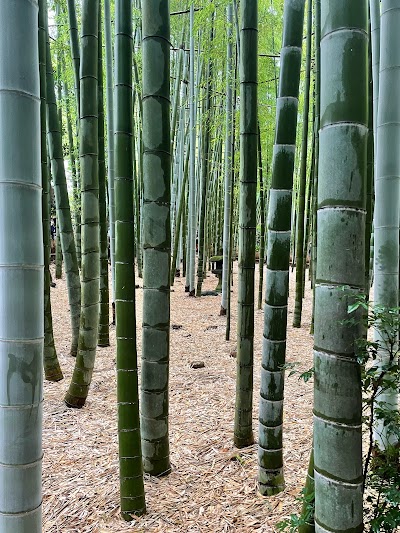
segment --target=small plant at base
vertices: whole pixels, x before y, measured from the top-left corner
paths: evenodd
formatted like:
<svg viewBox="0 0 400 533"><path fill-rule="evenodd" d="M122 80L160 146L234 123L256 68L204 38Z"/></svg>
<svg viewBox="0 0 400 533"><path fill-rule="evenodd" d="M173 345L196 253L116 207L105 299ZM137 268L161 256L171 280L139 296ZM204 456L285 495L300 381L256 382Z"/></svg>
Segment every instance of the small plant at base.
<svg viewBox="0 0 400 533"><path fill-rule="evenodd" d="M371 533L394 532L400 525L400 417L398 409L393 409L393 405L382 400L382 394L399 390L400 386L399 346L398 337L400 326L400 308L371 307L361 295L348 309L349 318L344 323L350 327L361 326L366 334L356 342L357 357L361 370L364 410L363 422L367 439L367 448L364 460L364 491L366 531ZM293 533L300 531L311 522L313 517L314 494L303 491L297 500L303 505L301 515L294 514L277 524L278 532ZM384 450L380 450L374 439L374 429L378 420L385 429L387 445ZM379 340L371 341L367 339L367 331L372 328L379 330ZM306 382L313 376L313 368L299 376ZM289 376L300 373L295 369L296 364L289 364L285 367L290 370Z"/></svg>

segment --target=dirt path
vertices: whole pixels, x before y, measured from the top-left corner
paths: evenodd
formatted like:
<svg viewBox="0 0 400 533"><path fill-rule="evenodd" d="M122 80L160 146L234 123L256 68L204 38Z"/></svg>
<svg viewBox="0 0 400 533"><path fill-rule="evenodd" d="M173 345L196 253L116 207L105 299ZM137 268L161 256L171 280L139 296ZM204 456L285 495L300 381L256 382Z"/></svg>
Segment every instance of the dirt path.
<svg viewBox="0 0 400 533"><path fill-rule="evenodd" d="M57 281L57 287L52 290L53 319L57 351L65 377L59 384L45 383L44 423L43 508L45 533L133 532L274 532L276 522L295 511L294 498L302 488L305 478L311 440L312 402L312 383L305 384L295 376L286 380L285 423L284 445L286 490L278 496L267 499L257 493L257 445L239 451L232 446L235 388L235 359L229 355L235 350L237 265L235 265L233 302L232 341L225 342L225 318L219 316L220 297L189 298L184 292L184 280L177 280L171 298L171 324L183 327L171 330L170 400L170 431L172 472L168 477L160 479L145 478L147 515L130 523L123 522L119 516L115 367L115 328L111 327L111 348L99 348L92 385L86 407L80 411L67 409L62 400L69 383L74 361L69 355L70 327L65 279ZM312 339L310 334L311 293L308 282L302 329L292 329L294 276L292 273L287 352L289 362L299 361L303 370L312 366ZM257 436L258 397L263 321L263 311L255 310L255 378L253 415L255 435ZM140 353L142 290L137 289L137 314L139 357ZM216 278L210 274L204 285L204 290L216 287ZM206 368L194 370L188 364L194 360L203 360Z"/></svg>

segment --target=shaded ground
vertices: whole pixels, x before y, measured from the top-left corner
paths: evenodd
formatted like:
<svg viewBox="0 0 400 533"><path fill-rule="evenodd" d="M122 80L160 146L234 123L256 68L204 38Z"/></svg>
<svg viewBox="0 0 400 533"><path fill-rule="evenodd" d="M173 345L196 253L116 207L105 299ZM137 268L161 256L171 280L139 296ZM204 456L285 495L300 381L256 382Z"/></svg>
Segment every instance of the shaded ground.
<svg viewBox="0 0 400 533"><path fill-rule="evenodd" d="M45 383L44 421L43 508L45 532L80 533L133 532L273 532L277 521L295 511L294 497L300 492L305 478L312 433L312 383L305 384L295 376L286 380L285 423L284 445L286 490L278 496L267 499L257 493L257 445L239 451L232 446L235 391L235 360L230 354L235 350L237 265L235 265L231 341L225 342L225 317L219 317L220 297L189 298L184 292L184 280L176 280L171 299L171 324L183 327L171 330L170 400L170 431L172 472L168 477L160 479L145 478L147 515L130 523L123 522L119 516L117 435L116 413L115 328L111 327L111 348L99 348L92 385L86 407L80 411L65 408L63 399L72 372L74 361L69 355L70 325L65 279L57 281L57 287L52 290L53 319L57 350L65 378L60 384ZM312 339L309 334L311 306L311 293L308 283L302 329L292 329L293 297L290 298L288 342L288 362L299 361L302 371L312 366ZM255 310L255 375L253 425L257 437L258 396L263 322L263 310ZM139 357L140 353L142 291L140 287L137 291L137 314ZM203 285L205 290L214 289L217 280L211 274ZM205 368L193 370L189 365L192 360L204 360ZM294 292L294 272L291 276L291 297Z"/></svg>

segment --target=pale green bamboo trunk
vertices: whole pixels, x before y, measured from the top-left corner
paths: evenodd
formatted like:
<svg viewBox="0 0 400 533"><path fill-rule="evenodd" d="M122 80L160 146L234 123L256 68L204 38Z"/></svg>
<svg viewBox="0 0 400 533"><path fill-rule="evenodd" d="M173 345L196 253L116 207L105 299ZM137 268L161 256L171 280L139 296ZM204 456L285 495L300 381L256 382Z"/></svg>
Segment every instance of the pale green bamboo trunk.
<svg viewBox="0 0 400 533"><path fill-rule="evenodd" d="M56 219L56 240L55 247L56 245L55 262L55 275L56 279L62 279L62 265L63 261L62 254L62 250L60 234L60 230L58 221ZM50 165L50 160L48 162Z"/></svg>
<svg viewBox="0 0 400 533"><path fill-rule="evenodd" d="M47 41L46 54L47 104L48 143L57 209L57 233L60 237L66 276L72 330L71 355L76 356L78 345L80 314L81 291L79 271L71 215L63 155L62 138L58 117L54 86L54 82L49 41Z"/></svg>
<svg viewBox="0 0 400 533"><path fill-rule="evenodd" d="M369 0L371 32L371 43L372 65L373 93L373 120L375 155L377 152L377 148L376 144L377 140L377 123L378 115L379 93L379 85L380 55L380 0ZM375 159L375 167L376 165L376 157Z"/></svg>
<svg viewBox="0 0 400 533"><path fill-rule="evenodd" d="M145 512L145 504L139 414L138 381L136 335L135 281L134 258L133 165L132 135L133 129L132 97L132 0L116 0L115 33L115 146L115 245L115 298L117 353L117 391L121 513L124 520L131 520L134 515L139 515Z"/></svg>
<svg viewBox="0 0 400 533"><path fill-rule="evenodd" d="M0 243L0 472L0 531L6 533L41 533L42 404L43 345L44 325L44 293L42 215L40 95L38 47L38 2L30 0L3 0L0 4L0 223L2 237Z"/></svg>
<svg viewBox="0 0 400 533"><path fill-rule="evenodd" d="M305 197L307 181L308 138L309 120L309 109L310 91L311 59L312 23L312 4L313 0L308 0L307 34L306 55L306 65L304 95L303 121L302 136L299 194L297 205L297 211L298 215L297 228L296 265L296 280L295 303L293 318L293 327L300 328L301 326L303 299L304 288L303 279L303 274L306 261L304 254L304 246L305 228L304 224L305 214Z"/></svg>
<svg viewBox="0 0 400 533"><path fill-rule="evenodd" d="M108 164L108 202L109 208L108 212L109 222L110 246L111 269L112 285L112 302L115 302L115 209L114 186L114 116L113 101L114 97L113 92L113 65L112 42L111 17L110 8L110 0L104 0L105 22L105 42L106 64L107 106L107 142Z"/></svg>
<svg viewBox="0 0 400 533"><path fill-rule="evenodd" d="M98 39L99 39L98 54L98 154L99 200L100 245L100 309L99 322L98 345L102 347L110 346L109 333L109 294L108 271L108 248L107 223L106 184L105 148L104 131L104 115L103 92L102 32L101 17L101 10L102 4L100 0Z"/></svg>
<svg viewBox="0 0 400 533"><path fill-rule="evenodd" d="M314 0L315 26L314 36L315 48L315 64L314 68L315 82L315 118L314 127L315 147L314 158L315 164L313 186L312 211L312 224L313 232L312 236L311 269L311 280L313 291L313 298L310 334L314 334L315 304L315 279L317 263L317 218L316 214L317 208L318 183L319 167L319 138L320 116L320 74L321 64L320 51L321 29L321 0Z"/></svg>
<svg viewBox="0 0 400 533"><path fill-rule="evenodd" d="M283 36L281 55L281 66L276 114L276 126L273 156L272 179L269 197L267 247L267 259L263 341L259 413L259 444L258 451L259 473L259 491L265 495L273 495L284 489L283 456L283 423L284 367L286 355L287 309L289 285L289 264L291 229L291 215L293 175L296 145L296 134L301 57L305 0L285 0Z"/></svg>
<svg viewBox="0 0 400 533"><path fill-rule="evenodd" d="M234 442L237 447L246 447L254 442L252 423L254 322L254 283L255 261L256 219L257 164L258 122L257 103L258 63L258 4L252 0L242 0L241 5L240 87L240 198L239 221L238 303L237 352L236 398L235 407Z"/></svg>
<svg viewBox="0 0 400 533"><path fill-rule="evenodd" d="M221 302L220 315L226 315L228 304L228 292L230 289L230 266L229 259L231 234L230 236L231 224L231 195L233 194L232 185L232 140L233 136L232 127L233 123L232 76L234 71L233 66L232 26L233 22L233 7L231 3L227 7L227 48L226 71L226 119L225 142L224 165L224 211L223 234L223 262Z"/></svg>
<svg viewBox="0 0 400 533"><path fill-rule="evenodd" d="M42 208L43 230L44 260L44 367L46 379L50 381L60 381L63 377L57 356L54 340L50 290L51 277L49 268L51 251L50 242L50 183L47 162L47 142L46 137L47 133L46 118L47 109L46 108L46 53L47 31L47 6L44 0L39 0L39 51L40 73L40 91L41 103L40 107L41 137L41 161L42 183Z"/></svg>
<svg viewBox="0 0 400 533"><path fill-rule="evenodd" d="M64 85L64 96L66 104L67 126L68 139L70 163L72 176L73 188L73 205L75 232L75 242L78 264L80 267L81 243L81 220L80 197L80 182L79 171L77 163L73 131L72 126L70 96L68 84L65 78ZM65 64L63 70L65 77Z"/></svg>
<svg viewBox="0 0 400 533"><path fill-rule="evenodd" d="M321 0L321 108L317 226L318 230L315 299L314 375L315 530L320 531L359 533L363 531L362 418L361 375L355 352L355 340L362 335L362 327L350 327L344 321L349 317L348 305L364 291L364 251L366 207L366 175L368 124L368 56L367 1L353 0L350 4L342 0Z"/></svg>
<svg viewBox="0 0 400 533"><path fill-rule="evenodd" d="M190 157L189 180L189 194L188 213L189 227L187 243L188 247L186 274L186 288L190 295L194 296L196 243L196 228L197 224L196 205L196 169L195 165L196 151L196 119L195 96L195 72L194 63L195 59L194 38L194 6L190 6L190 65L189 88L189 101L190 115L189 119L190 129Z"/></svg>
<svg viewBox="0 0 400 533"><path fill-rule="evenodd" d="M169 0L144 0L142 4L143 28L143 166L144 170L143 215L143 280L144 286L143 303L142 357L141 410L142 443L144 471L153 475L164 475L170 472L168 421L168 399L170 324L170 256L171 239L170 220L170 175L171 169L170 142L170 50ZM158 17L154 17L154 13L158 13Z"/></svg>
<svg viewBox="0 0 400 533"><path fill-rule="evenodd" d="M206 276L206 272L204 266L205 240L207 225L206 211L207 207L207 188L211 166L211 127L212 119L214 115L212 107L213 67L213 63L211 58L208 63L206 83L206 89L205 102L203 116L203 128L204 130L202 138L203 143L202 150L202 160L201 185L199 193L200 197L199 202L200 206L199 219L198 246L198 259L197 280L196 297L201 296L202 284ZM211 18L210 47L214 39L214 19L215 13L212 13Z"/></svg>
<svg viewBox="0 0 400 533"><path fill-rule="evenodd" d="M264 270L265 256L265 236L266 232L265 215L265 200L267 191L265 189L263 173L262 148L261 143L261 137L259 123L258 124L258 148L257 152L258 160L259 190L260 218L260 236L259 259L259 276L258 299L257 309L262 309L263 291Z"/></svg>
<svg viewBox="0 0 400 533"><path fill-rule="evenodd" d="M400 2L392 0L383 0L381 8L381 43L379 85L379 101L377 123L377 141L376 164L374 240L374 305L394 308L399 306L399 224L400 202L400 159L398 155L400 132L400 109L394 95L400 92ZM374 437L380 449L385 449L389 443L394 443L394 437L388 434L388 427L383 425L383 420L375 420ZM387 403L387 409L398 410L398 394L390 390L385 393L380 394L377 401ZM379 363L383 366L388 363L389 354L380 350L378 354ZM375 331L375 340L379 342L381 335L378 327Z"/></svg>
<svg viewBox="0 0 400 533"><path fill-rule="evenodd" d="M80 83L81 95L80 110L81 114L79 131L80 135L80 152L82 215L82 264L81 273L82 285L81 314L78 351L71 383L65 397L65 402L68 406L79 408L84 406L91 382L95 359L98 336L99 318L99 283L100 267L99 234L99 199L98 162L98 24L99 4L98 0L83 0L82 7L82 22Z"/></svg>
<svg viewBox="0 0 400 533"><path fill-rule="evenodd" d="M79 75L80 69L80 61L79 38L79 34L77 21L76 12L75 0L67 0L68 16L69 23L70 41L71 53L74 73L75 93L77 105L77 115L79 119L80 101L80 79Z"/></svg>

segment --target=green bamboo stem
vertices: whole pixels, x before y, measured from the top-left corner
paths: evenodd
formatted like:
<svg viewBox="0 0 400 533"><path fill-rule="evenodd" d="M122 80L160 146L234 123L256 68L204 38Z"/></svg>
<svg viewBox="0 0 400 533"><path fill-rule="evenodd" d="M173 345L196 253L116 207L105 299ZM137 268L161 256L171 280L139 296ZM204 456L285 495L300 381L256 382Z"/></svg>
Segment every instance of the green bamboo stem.
<svg viewBox="0 0 400 533"><path fill-rule="evenodd" d="M364 285L367 299L369 299L369 295L372 281L372 274L370 266L371 260L371 240L373 229L374 192L374 141L373 118L373 88L372 65L371 43L371 39L370 37L368 50L369 64L368 103L369 107L368 112L368 123L369 131L368 138L367 161L366 201L366 206L367 212L365 230L365 281Z"/></svg>
<svg viewBox="0 0 400 533"><path fill-rule="evenodd" d="M64 89L66 106L67 128L70 161L72 177L73 193L73 205L75 229L75 241L77 258L79 268L81 263L81 217L80 194L80 184L79 171L75 155L74 136L72 126L69 90L67 81L65 79L64 84ZM65 73L65 64L64 66L64 75Z"/></svg>
<svg viewBox="0 0 400 533"><path fill-rule="evenodd" d="M315 4L315 64L314 68L315 82L315 116L314 127L315 149L314 159L315 161L313 186L312 213L312 226L313 230L312 239L312 281L313 295L312 312L310 334L314 334L315 306L315 280L317 264L317 205L318 187L319 165L319 139L320 117L320 84L321 62L320 42L321 38L321 0L314 0Z"/></svg>
<svg viewBox="0 0 400 533"><path fill-rule="evenodd" d="M190 10L190 64L189 87L189 102L190 114L189 118L190 128L190 157L189 180L189 194L188 217L189 221L188 244L188 252L187 256L188 262L186 272L187 276L186 285L188 289L189 295L194 296L196 242L196 227L197 223L196 206L196 170L195 166L196 148L196 115L194 61L195 57L194 38L194 6L192 4Z"/></svg>
<svg viewBox="0 0 400 533"><path fill-rule="evenodd" d="M263 291L264 265L265 259L265 194L263 172L262 158L261 139L259 121L258 123L258 162L259 184L260 213L260 237L259 260L259 279L258 302L258 309L262 309Z"/></svg>
<svg viewBox="0 0 400 533"><path fill-rule="evenodd" d="M230 271L229 256L231 236L230 234L231 226L231 197L233 193L232 186L232 137L233 133L232 129L233 113L232 87L233 63L232 27L233 23L233 6L231 2L227 7L227 47L226 70L226 119L225 142L224 167L224 210L223 233L223 262L221 302L220 315L226 315L228 304L228 291L230 291Z"/></svg>
<svg viewBox="0 0 400 533"><path fill-rule="evenodd" d="M40 0L39 7L39 57L40 79L40 112L41 134L41 162L42 184L42 209L43 231L44 262L44 368L46 380L56 382L63 379L63 374L58 359L54 341L50 289L51 278L49 269L51 252L50 239L50 184L47 163L47 142L46 138L47 134L46 117L47 112L46 105L46 63L47 7L44 0Z"/></svg>
<svg viewBox="0 0 400 533"><path fill-rule="evenodd" d="M110 9L110 0L104 0L105 41L106 68L107 118L107 143L108 165L108 198L109 210L108 214L109 218L110 246L111 271L112 285L112 301L114 304L115 298L115 208L114 185L114 118L113 101L114 97L113 90L113 65L112 42L111 16Z"/></svg>
<svg viewBox="0 0 400 533"><path fill-rule="evenodd" d="M140 515L146 511L145 504L139 414L138 377L137 362L134 251L133 175L132 142L133 125L132 102L132 4L123 0L117 0L116 5L115 32L115 146L115 236L116 240L115 255L115 297L117 353L117 392L120 486L121 513L124 520L131 520L134 515Z"/></svg>
<svg viewBox="0 0 400 533"><path fill-rule="evenodd" d="M175 273L175 266L177 262L178 251L181 234L181 228L183 229L184 225L185 224L181 222L184 220L183 213L186 200L186 188L188 180L189 166L189 150L188 150L185 158L184 173L178 210L176 220L176 227L174 243L173 254L171 264L170 284L172 287L174 283Z"/></svg>
<svg viewBox="0 0 400 533"><path fill-rule="evenodd" d="M348 307L364 290L364 250L366 206L366 172L368 128L368 54L367 3L363 0L353 0L351 4L341 0L321 0L321 108L317 227L317 265L315 291L314 380L314 431L315 525L316 531L345 532L363 532L362 403L360 367L357 360L355 341L361 334L359 326L347 326Z"/></svg>
<svg viewBox="0 0 400 533"><path fill-rule="evenodd" d="M400 132L400 111L393 96L400 88L400 5L396 2L383 0L381 4L381 14L379 90L379 97L377 125L376 175L375 184L374 253L374 304L388 308L398 307L399 303L399 223L400 201L400 161L396 154L395 148ZM374 425L374 439L379 449L384 450L388 445L396 442L395 436L391 435L383 419L376 419ZM385 402L385 408L398 412L398 392L393 390L378 394L377 402ZM383 368L388 362L389 354L381 348L378 352L378 365ZM381 340L382 334L378 326L375 330L374 335L376 341Z"/></svg>
<svg viewBox="0 0 400 533"><path fill-rule="evenodd" d="M205 277L204 262L206 223L206 204L208 179L211 166L210 141L210 132L212 120L212 111L211 107L213 78L213 63L209 59L206 80L206 91L203 124L204 132L203 137L202 156L202 170L200 194L199 232L198 237L198 258L197 281L196 296L201 297L202 284ZM210 47L214 39L214 12L212 16L210 39Z"/></svg>
<svg viewBox="0 0 400 533"><path fill-rule="evenodd" d="M303 274L302 272L303 280L302 284L303 286L303 299L305 295L305 282L307 266L307 261L309 249L311 229L312 223L312 215L310 212L312 208L313 193L314 183L315 159L314 155L315 153L315 137L313 134L312 143L310 169L306 199L305 231L305 235L303 253L304 258L303 267ZM313 119L313 125L315 121L315 115ZM311 260L309 269L311 269Z"/></svg>
<svg viewBox="0 0 400 533"><path fill-rule="evenodd" d="M98 164L98 27L99 5L98 0L82 0L82 29L81 46L80 89L81 98L80 107L80 153L82 216L82 260L81 276L82 284L81 313L78 352L70 385L64 399L67 406L75 408L82 408L86 401L93 374L98 336L99 318L99 284L100 268L99 223L99 187Z"/></svg>
<svg viewBox="0 0 400 533"><path fill-rule="evenodd" d="M41 481L42 458L43 353L44 309L42 206L40 91L38 47L38 2L30 0L10 1L0 1L0 226L2 235L0 249L0 363L0 433L1 437L0 456L0 531L14 533L41 533L42 494Z"/></svg>
<svg viewBox="0 0 400 533"><path fill-rule="evenodd" d="M136 98L138 103L138 114L136 123L137 131L137 142L133 138L134 146L133 153L136 154L137 165L134 164L134 181L136 184L136 225L135 229L136 249L135 247L138 272L138 277L142 279L143 259L142 224L143 218L142 214L143 192L143 175L144 171L143 166L143 109L141 83L135 49L140 47L140 37L141 35L140 28L136 28L135 33L135 42L138 46L134 46L133 61L134 89L134 94L133 107L135 107Z"/></svg>
<svg viewBox="0 0 400 533"><path fill-rule="evenodd" d="M169 346L170 326L170 250L171 244L170 221L170 174L171 170L170 107L170 86L169 82L170 54L170 41L169 2L164 0L146 0L142 5L143 39L142 43L143 61L143 160L144 178L143 201L143 284L142 374L141 391L141 416L143 463L145 472L158 476L167 474L171 471L169 452L168 416ZM158 17L154 18L154 13L159 13Z"/></svg>
<svg viewBox="0 0 400 533"><path fill-rule="evenodd" d="M374 147L375 155L377 152L377 148L376 144L377 140L377 123L378 117L379 95L379 85L380 81L379 77L380 65L380 33L381 15L380 0L369 0L369 8L371 31L371 41L372 69L373 93L373 119L374 141ZM376 164L376 157L375 159L375 166Z"/></svg>
<svg viewBox="0 0 400 533"><path fill-rule="evenodd" d="M240 131L240 156L241 160L240 177L239 237L238 310L236 398L235 407L234 442L238 448L248 446L254 442L252 426L254 321L254 284L255 262L256 220L257 154L258 131L257 127L258 39L258 4L251 0L242 0L240 7L241 12L240 55L240 102L241 108Z"/></svg>
<svg viewBox="0 0 400 533"><path fill-rule="evenodd" d="M301 162L298 199L297 204L297 210L298 216L297 225L296 268L296 279L295 302L293 321L293 327L297 328L301 327L303 297L304 288L303 277L304 265L306 261L304 254L305 230L304 219L305 221L305 196L307 181L308 132L309 128L309 113L311 61L312 29L312 4L313 0L308 0L307 30L306 51L305 83L304 94L303 121L301 155Z"/></svg>
<svg viewBox="0 0 400 533"><path fill-rule="evenodd" d="M75 92L77 108L77 115L79 118L80 110L80 61L79 38L78 25L77 21L76 12L75 0L67 0L68 16L69 21L70 41L71 52L74 72Z"/></svg>
<svg viewBox="0 0 400 533"><path fill-rule="evenodd" d="M235 236L234 212L235 198L234 190L235 184L235 159L236 137L236 108L233 103L232 115L231 158L231 185L230 208L230 226L229 231L230 239L229 244L228 267L228 290L227 299L226 322L226 327L225 336L226 340L230 340L231 320L231 287L233 284L233 275L232 271L233 261L233 255ZM233 97L232 102L236 102L237 96L237 86L236 82L237 78L238 62L238 47L237 45L234 60L235 67L234 70L233 93Z"/></svg>
<svg viewBox="0 0 400 533"><path fill-rule="evenodd" d="M59 225L57 219L56 220L56 248L55 269L55 275L56 279L62 279L62 252L61 245L60 230Z"/></svg>
<svg viewBox="0 0 400 533"><path fill-rule="evenodd" d="M110 345L109 332L109 294L108 271L108 247L107 224L106 187L105 145L104 136L104 131L105 127L104 122L103 85L102 36L101 13L101 8L99 11L98 44L98 164L99 194L99 213L100 235L100 308L99 321L98 346L103 347Z"/></svg>
<svg viewBox="0 0 400 533"><path fill-rule="evenodd" d="M284 368L286 354L287 313L289 282L289 273L293 176L296 145L296 134L304 12L305 1L285 0L283 38L281 54L281 66L276 113L276 125L271 187L269 195L267 263L264 316L264 324L259 411L259 441L258 452L259 472L258 479L260 492L264 495L273 495L283 490L284 483L282 439L283 429Z"/></svg>
<svg viewBox="0 0 400 533"><path fill-rule="evenodd" d="M53 71L52 67L49 42L47 39L46 54L47 111L47 117L49 157L50 157L57 211L57 220L58 228L56 236L60 236L66 277L71 320L72 337L71 342L71 355L76 356L78 345L80 315L81 289L78 264L73 231L64 162L62 143L62 136L58 119L57 106L55 96Z"/></svg>

